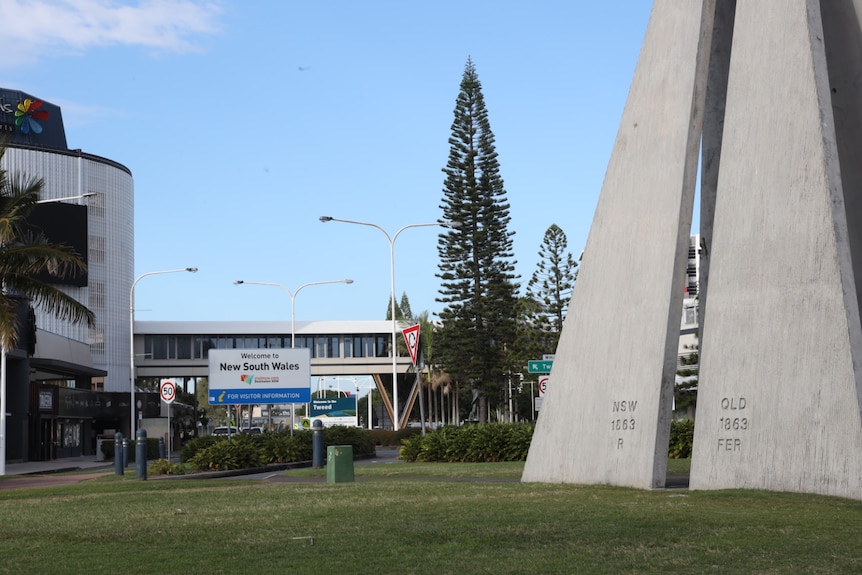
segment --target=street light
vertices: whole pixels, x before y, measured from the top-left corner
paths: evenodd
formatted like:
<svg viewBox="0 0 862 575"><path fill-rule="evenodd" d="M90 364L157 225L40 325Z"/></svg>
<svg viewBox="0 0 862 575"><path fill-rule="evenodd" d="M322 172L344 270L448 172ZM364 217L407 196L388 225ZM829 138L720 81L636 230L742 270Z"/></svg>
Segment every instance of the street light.
<svg viewBox="0 0 862 575"><path fill-rule="evenodd" d="M405 230L411 228L437 226L456 228L461 226L461 222L441 222L410 224L403 226L391 235L382 227L373 223L341 219L328 216L322 216L318 219L323 223L332 221L373 227L381 231L387 238L390 248L390 275L391 303L392 332L391 337L393 389L393 429L398 432L399 426L399 415L397 383L397 349L396 342L397 332L395 282L395 273L394 244L399 235Z"/></svg>
<svg viewBox="0 0 862 575"><path fill-rule="evenodd" d="M4 341L0 343L0 476L6 476L6 440L7 402L7 360L8 346L9 342ZM97 194L93 192L74 196L39 200L35 202L37 204L56 203L68 200L80 199L92 196Z"/></svg>
<svg viewBox="0 0 862 575"><path fill-rule="evenodd" d="M130 441L136 440L136 421L137 417L135 395L135 361L134 338L134 321L135 309L134 298L135 288L139 281L148 276L155 275L185 272L195 273L199 269L195 267L188 267L186 268L160 271L148 272L137 277L131 286L129 298L130 306L130 400L131 422L130 426L131 432Z"/></svg>
<svg viewBox="0 0 862 575"><path fill-rule="evenodd" d="M344 279L342 280L337 280L314 282L310 282L302 285L292 291L283 285L278 283L237 280L233 282L236 285L261 285L278 287L288 293L291 301L291 348L294 348L295 332L295 299L298 294L303 288L314 285L319 285L339 283L350 284L354 283L352 279Z"/></svg>
<svg viewBox="0 0 862 575"><path fill-rule="evenodd" d="M98 194L94 192L89 192L83 194L65 197L56 198L39 200L35 202L37 204L52 203L82 199L95 196Z"/></svg>
<svg viewBox="0 0 862 575"><path fill-rule="evenodd" d="M291 302L291 349L293 349L295 344L295 299L299 292L304 288L310 286L340 283L349 284L353 283L353 279L345 279L341 280L334 280L305 283L301 285L293 291L292 291L282 284L269 282L261 282L238 280L232 282L236 285L260 285L277 287L283 290L289 295ZM291 435L293 435L293 425L295 422L293 403L291 406Z"/></svg>

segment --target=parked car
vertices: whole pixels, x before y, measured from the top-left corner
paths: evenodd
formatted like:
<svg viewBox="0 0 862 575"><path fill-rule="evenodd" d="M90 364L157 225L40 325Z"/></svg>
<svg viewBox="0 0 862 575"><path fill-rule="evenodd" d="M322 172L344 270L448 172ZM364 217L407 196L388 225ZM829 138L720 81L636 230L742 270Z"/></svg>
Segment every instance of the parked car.
<svg viewBox="0 0 862 575"><path fill-rule="evenodd" d="M257 434L262 434L264 431L262 427L252 427L250 428L244 428L240 431L244 434L256 435Z"/></svg>
<svg viewBox="0 0 862 575"><path fill-rule="evenodd" d="M216 427L213 431L212 435L217 436L239 435L240 431L238 428L231 426L229 429L226 425L221 427Z"/></svg>

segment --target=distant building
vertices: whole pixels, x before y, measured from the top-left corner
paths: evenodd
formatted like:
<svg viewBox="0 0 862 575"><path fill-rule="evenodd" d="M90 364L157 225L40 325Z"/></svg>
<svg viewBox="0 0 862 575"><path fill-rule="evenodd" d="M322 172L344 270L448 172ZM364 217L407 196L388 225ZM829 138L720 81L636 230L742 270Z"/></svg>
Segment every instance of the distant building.
<svg viewBox="0 0 862 575"><path fill-rule="evenodd" d="M678 367L682 367L684 362L699 352L698 332L699 328L699 303L701 259L705 256L701 242L701 236L699 234L690 236L686 271L685 290L683 301L678 352ZM690 409L683 413L675 413L677 417L694 418L694 410ZM689 370L698 368L698 363L685 365L684 367ZM691 378L684 378L677 375L676 380L677 384Z"/></svg>

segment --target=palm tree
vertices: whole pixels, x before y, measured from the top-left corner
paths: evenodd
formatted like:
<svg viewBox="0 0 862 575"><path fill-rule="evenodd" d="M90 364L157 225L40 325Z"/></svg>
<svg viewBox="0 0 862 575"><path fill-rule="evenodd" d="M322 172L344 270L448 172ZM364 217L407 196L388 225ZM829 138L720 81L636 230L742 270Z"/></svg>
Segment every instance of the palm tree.
<svg viewBox="0 0 862 575"><path fill-rule="evenodd" d="M85 262L70 246L53 244L43 234L32 229L27 219L37 205L44 183L42 179L29 177L23 174L10 174L4 169L0 169L0 289L0 345L5 351L10 349L18 342L19 328L16 310L21 298L26 298L48 313L74 323L85 322L91 327L96 320L92 311L56 286L37 278L46 273L59 278L87 270ZM5 143L0 143L0 162L7 151Z"/></svg>
<svg viewBox="0 0 862 575"><path fill-rule="evenodd" d="M87 269L84 261L70 246L53 244L42 234L29 227L28 217L36 207L44 181L21 174L10 174L0 167L0 475L5 475L6 445L7 379L7 354L18 344L20 324L18 312L22 299L32 302L48 313L75 323L84 321L91 327L95 322L95 316L91 310L55 286L37 278L42 274L60 278ZM0 163L8 147L3 140L0 144Z"/></svg>

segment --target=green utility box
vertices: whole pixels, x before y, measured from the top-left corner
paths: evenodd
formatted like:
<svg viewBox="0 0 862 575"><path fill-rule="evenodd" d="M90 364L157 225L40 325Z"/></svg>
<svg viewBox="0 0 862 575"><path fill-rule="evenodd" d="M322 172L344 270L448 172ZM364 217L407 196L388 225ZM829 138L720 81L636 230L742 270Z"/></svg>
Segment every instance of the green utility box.
<svg viewBox="0 0 862 575"><path fill-rule="evenodd" d="M333 483L354 482L354 471L353 448L351 445L338 445L336 446L328 446L327 451L326 473L327 483Z"/></svg>

